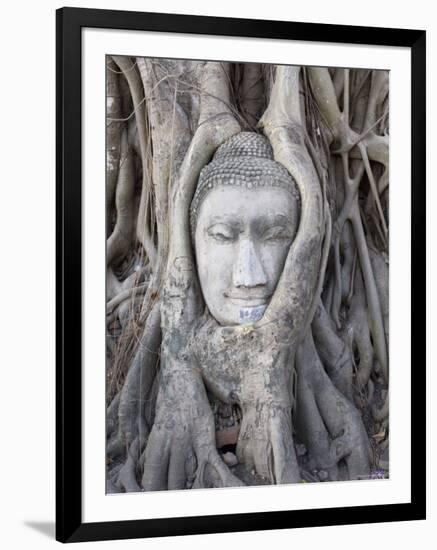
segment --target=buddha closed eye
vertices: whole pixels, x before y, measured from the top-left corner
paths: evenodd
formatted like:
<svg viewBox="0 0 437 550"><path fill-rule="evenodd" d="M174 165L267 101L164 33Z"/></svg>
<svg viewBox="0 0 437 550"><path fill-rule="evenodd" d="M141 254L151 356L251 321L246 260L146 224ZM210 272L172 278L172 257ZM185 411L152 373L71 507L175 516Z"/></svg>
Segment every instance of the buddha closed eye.
<svg viewBox="0 0 437 550"><path fill-rule="evenodd" d="M200 284L207 307L214 318L222 325L234 325L259 321L262 317L279 280L291 244L296 233L299 219L299 197L294 181L284 167L273 159L273 152L267 139L261 135L249 132L241 132L219 147L210 163L202 170L192 203L190 213L191 227Z"/></svg>
<svg viewBox="0 0 437 550"><path fill-rule="evenodd" d="M217 242L228 243L232 243L239 239L241 235L249 232L252 237L262 242L268 242L272 244L278 244L284 240L288 241L292 239L293 235L293 226L292 221L282 214L272 216L266 215L261 215L252 220L251 227L245 227L244 221L238 216L232 218L226 215L221 218L217 216L214 217L210 226L206 228L207 235ZM245 214L243 211L239 214Z"/></svg>

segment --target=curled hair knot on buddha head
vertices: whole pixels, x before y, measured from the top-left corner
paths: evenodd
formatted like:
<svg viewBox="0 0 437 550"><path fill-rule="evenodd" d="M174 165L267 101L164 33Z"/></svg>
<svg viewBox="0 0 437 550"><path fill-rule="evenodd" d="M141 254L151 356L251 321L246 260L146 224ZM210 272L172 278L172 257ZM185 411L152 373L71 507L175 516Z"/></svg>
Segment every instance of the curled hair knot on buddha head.
<svg viewBox="0 0 437 550"><path fill-rule="evenodd" d="M190 212L190 222L192 238L194 238L199 210L203 200L209 191L218 187L237 186L252 189L263 187L279 187L289 190L297 202L301 201L300 196L294 179L283 165L274 160L272 148L267 138L260 134L253 132L240 132L229 139L217 149L211 162L204 167L200 173L196 190L191 203Z"/></svg>

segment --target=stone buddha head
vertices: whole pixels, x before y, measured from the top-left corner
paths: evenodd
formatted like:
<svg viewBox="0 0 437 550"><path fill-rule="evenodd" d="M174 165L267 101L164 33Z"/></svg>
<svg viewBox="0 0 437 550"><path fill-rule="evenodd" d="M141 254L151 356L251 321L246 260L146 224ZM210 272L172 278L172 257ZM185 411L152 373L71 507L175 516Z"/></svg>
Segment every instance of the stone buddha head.
<svg viewBox="0 0 437 550"><path fill-rule="evenodd" d="M221 326L236 325L256 322L261 319L274 292L283 269L288 252L296 234L300 212L299 194L295 182L284 166L273 160L273 152L269 142L264 136L253 132L241 132L228 140L218 148L211 162L201 171L196 191L191 204L190 220L200 285L205 302L211 314Z"/></svg>

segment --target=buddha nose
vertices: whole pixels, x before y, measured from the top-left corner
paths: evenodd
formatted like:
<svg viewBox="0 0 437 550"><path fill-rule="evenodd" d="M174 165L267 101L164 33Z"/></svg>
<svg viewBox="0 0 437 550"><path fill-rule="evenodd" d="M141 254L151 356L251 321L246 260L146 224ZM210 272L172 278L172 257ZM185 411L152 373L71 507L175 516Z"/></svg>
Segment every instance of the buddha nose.
<svg viewBox="0 0 437 550"><path fill-rule="evenodd" d="M233 283L235 287L252 287L266 285L267 283L267 277L256 249L251 239L242 238L239 243L238 256L233 271Z"/></svg>

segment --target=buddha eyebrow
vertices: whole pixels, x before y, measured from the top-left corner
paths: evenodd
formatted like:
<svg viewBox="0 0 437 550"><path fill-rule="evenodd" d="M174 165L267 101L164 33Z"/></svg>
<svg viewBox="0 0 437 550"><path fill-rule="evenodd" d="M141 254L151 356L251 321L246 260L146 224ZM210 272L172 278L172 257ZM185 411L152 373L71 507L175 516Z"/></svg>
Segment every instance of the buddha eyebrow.
<svg viewBox="0 0 437 550"><path fill-rule="evenodd" d="M227 214L223 214L218 216L213 216L207 226L208 229L212 227L217 224L223 224L231 226L232 228L239 229L241 226L241 222L232 215Z"/></svg>
<svg viewBox="0 0 437 550"><path fill-rule="evenodd" d="M266 214L255 220L255 226L263 229L267 227L271 227L275 225L279 225L286 226L292 224L292 219L288 216L284 214Z"/></svg>

